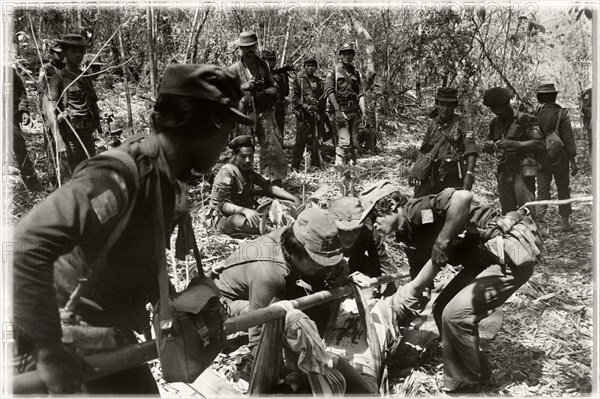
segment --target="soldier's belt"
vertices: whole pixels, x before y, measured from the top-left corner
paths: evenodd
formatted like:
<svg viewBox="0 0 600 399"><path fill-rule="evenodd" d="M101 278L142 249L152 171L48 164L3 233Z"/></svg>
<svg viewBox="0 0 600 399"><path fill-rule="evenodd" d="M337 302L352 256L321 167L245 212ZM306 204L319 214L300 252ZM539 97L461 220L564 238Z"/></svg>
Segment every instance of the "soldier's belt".
<svg viewBox="0 0 600 399"><path fill-rule="evenodd" d="M352 101L337 101L338 105L341 107L352 107L358 105L358 102L354 100L350 100Z"/></svg>

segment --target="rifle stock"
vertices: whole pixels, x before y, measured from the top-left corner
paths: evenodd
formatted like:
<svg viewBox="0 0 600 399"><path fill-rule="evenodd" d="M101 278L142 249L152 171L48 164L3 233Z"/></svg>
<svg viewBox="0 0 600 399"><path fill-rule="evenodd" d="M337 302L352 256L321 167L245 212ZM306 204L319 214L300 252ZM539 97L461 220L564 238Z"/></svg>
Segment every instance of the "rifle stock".
<svg viewBox="0 0 600 399"><path fill-rule="evenodd" d="M158 357L155 340L146 342L128 345L110 352L106 352L85 357L85 360L98 371L89 375L86 381L90 381L98 378L116 373L137 366L155 359ZM285 316L286 310L274 303L266 308L256 310L242 315L226 319L224 325L225 332L229 335L240 331L244 331L251 327L266 323ZM289 301L295 309L305 310L318 305L340 299L353 293L352 283L341 287L321 291ZM47 393L47 389L36 370L20 374L15 374L12 379L12 393L18 395ZM369 280L368 286L380 285L407 277L406 273L397 273L392 275L373 278Z"/></svg>

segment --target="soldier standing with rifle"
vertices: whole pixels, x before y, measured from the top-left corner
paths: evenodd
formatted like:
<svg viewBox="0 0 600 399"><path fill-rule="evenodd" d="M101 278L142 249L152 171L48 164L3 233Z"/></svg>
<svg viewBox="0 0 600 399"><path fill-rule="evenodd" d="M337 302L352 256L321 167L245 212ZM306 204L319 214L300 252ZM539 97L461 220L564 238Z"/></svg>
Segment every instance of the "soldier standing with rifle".
<svg viewBox="0 0 600 399"><path fill-rule="evenodd" d="M49 84L49 93L51 99L59 109L57 119L61 135L67 146L69 164L72 171L81 162L95 154L93 132L96 128L99 120L109 116L99 109L97 104L98 98L90 78L82 75L80 68L84 55L84 49L89 46L84 42L83 36L76 34L66 34L62 39L57 41L63 51L66 61L66 66L58 73L51 77Z"/></svg>
<svg viewBox="0 0 600 399"><path fill-rule="evenodd" d="M344 42L338 51L341 62L335 66L333 70L328 72L325 81L325 93L335 113L335 122L338 138L335 161L335 165L347 165L350 160L356 162L358 144L359 125L365 123L365 103L360 74L353 65L355 50L352 44Z"/></svg>
<svg viewBox="0 0 600 399"><path fill-rule="evenodd" d="M279 186L287 174L287 162L283 148L283 137L278 137L278 129L276 125L274 113L274 105L277 99L277 89L268 65L256 53L258 42L257 33L250 31L240 32L239 39L235 42L239 47L242 53L241 59L228 68L239 75L244 93L240 108L243 113L252 117L255 121L254 127L250 133L256 137L260 145L260 164L261 172L275 184ZM236 135L243 135L238 132Z"/></svg>
<svg viewBox="0 0 600 399"><path fill-rule="evenodd" d="M292 101L297 122L296 139L292 156L292 169L299 171L304 150L308 143L310 147L311 159L311 166L320 167L324 166L319 146L324 129L323 123L325 111L325 107L323 83L321 79L314 74L318 65L315 57L307 57L304 62L304 69L293 82L292 93Z"/></svg>
<svg viewBox="0 0 600 399"><path fill-rule="evenodd" d="M275 111L274 112L275 118L281 139L283 143L286 109L288 102L287 97L289 94L289 77L287 73L288 70L294 70L289 65L282 68L275 68L277 56L276 52L273 50L263 50L261 56L261 57L268 65L272 76L277 88L277 99L274 106Z"/></svg>
<svg viewBox="0 0 600 399"><path fill-rule="evenodd" d="M93 335L96 327L110 327L120 330L122 345L136 341L133 331L142 331L149 323L148 302L156 303L159 293L157 272L161 248L156 248L157 235L169 238L177 213L185 215L187 196L184 183L194 169L201 173L208 173L226 144L235 123L253 124L251 120L238 111L237 105L242 96L239 78L230 71L211 65L172 65L166 69L152 116L154 133L142 141L134 140L122 144L118 149L100 154L83 163L75 170L72 181L58 189L37 206L17 224L14 230L13 284L15 337L20 355L33 354L37 362L37 371L52 395L79 392L83 382L88 380L93 370L82 358L66 349L61 340L62 332L59 308L65 305L65 297L59 302L56 295L64 288L64 280L74 281L88 273L87 281L80 284L80 299L73 307L72 314L86 321ZM158 389L148 366L144 364L85 384L85 393L127 395L131 394L158 395ZM165 220L163 232L156 212L161 212ZM63 268L58 268L58 260L63 260ZM163 209L155 210L160 202Z"/></svg>

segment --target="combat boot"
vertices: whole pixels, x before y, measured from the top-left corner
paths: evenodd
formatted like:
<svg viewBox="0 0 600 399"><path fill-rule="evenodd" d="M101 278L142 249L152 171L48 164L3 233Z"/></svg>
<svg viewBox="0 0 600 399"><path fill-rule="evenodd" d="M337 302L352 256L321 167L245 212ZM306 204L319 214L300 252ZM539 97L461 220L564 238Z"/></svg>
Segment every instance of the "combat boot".
<svg viewBox="0 0 600 399"><path fill-rule="evenodd" d="M563 232L573 231L573 227L570 222L569 217L570 216L562 216L562 220L561 227Z"/></svg>

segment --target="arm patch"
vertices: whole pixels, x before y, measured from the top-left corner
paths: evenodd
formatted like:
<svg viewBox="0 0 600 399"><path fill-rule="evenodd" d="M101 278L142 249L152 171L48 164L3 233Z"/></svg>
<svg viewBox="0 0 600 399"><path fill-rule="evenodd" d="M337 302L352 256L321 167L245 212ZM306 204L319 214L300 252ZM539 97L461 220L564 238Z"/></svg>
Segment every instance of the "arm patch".
<svg viewBox="0 0 600 399"><path fill-rule="evenodd" d="M114 194L110 189L108 189L97 196L90 201L92 207L101 224L103 224L111 218L117 215L119 211L117 199Z"/></svg>

